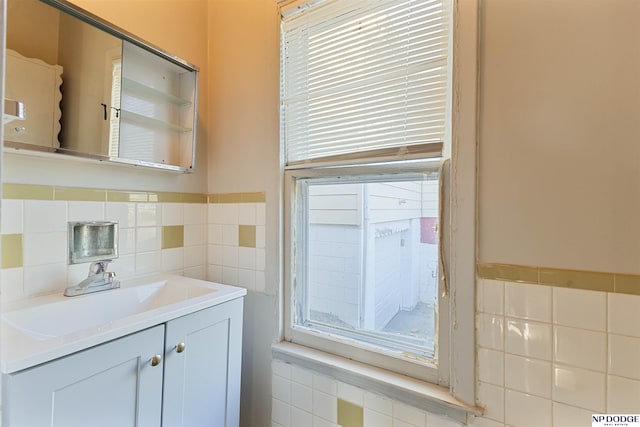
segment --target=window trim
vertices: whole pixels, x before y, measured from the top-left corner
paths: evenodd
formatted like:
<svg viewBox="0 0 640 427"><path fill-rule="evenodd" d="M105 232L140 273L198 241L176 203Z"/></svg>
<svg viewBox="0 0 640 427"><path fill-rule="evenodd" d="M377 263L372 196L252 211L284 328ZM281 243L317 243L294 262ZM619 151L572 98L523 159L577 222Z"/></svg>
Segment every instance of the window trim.
<svg viewBox="0 0 640 427"><path fill-rule="evenodd" d="M451 224L448 230L456 230L446 241L451 306L450 313L452 326L449 335L442 334L439 338L441 343L446 339L450 340L449 392L462 403L458 407L464 409L469 414L482 412L475 406L476 392L475 301L475 273L477 242L476 214L477 210L477 144L478 84L479 0L453 0L452 106L451 135L452 147L450 155L453 165L450 169L450 205ZM282 266L285 279L281 288L280 310L281 314L280 337L284 341L284 328L290 319L283 300L291 293L287 290L288 259L285 255ZM358 379L376 381L372 376L361 372L350 375L341 376L341 380L359 386ZM283 254L290 250L290 230L281 226L283 241ZM284 343L274 345L274 357L286 360L284 348L293 345ZM306 2L301 0L283 1L281 5L285 11ZM322 372L322 363L308 357L306 367ZM412 399L404 399L402 395L391 394L390 397L413 405ZM284 192L288 184L284 176L284 159L280 158ZM328 369L327 375L337 376L335 370ZM424 394L425 400L439 400ZM446 410L434 410L434 413L446 414ZM429 403L425 401L422 407L426 410L432 410L424 406ZM288 209L285 197L284 212ZM302 358L291 358L294 362ZM351 361L340 358L346 363Z"/></svg>
<svg viewBox="0 0 640 427"><path fill-rule="evenodd" d="M294 202L298 197L296 180L301 179L319 179L336 176L338 171L346 177L403 174L417 174L438 171L441 160L428 160L419 162L382 164L378 165L330 168L297 169L285 171L284 196L284 279L285 284L284 301L284 340L376 366L384 366L389 370L440 385L449 386L449 345L440 345L440 333L435 350L438 366L424 361L374 351L366 344L359 345L348 339L293 326L293 322L295 307L294 300L296 284L296 260L295 256L299 249L296 246L297 239L293 232L302 225L294 222L299 218L294 211L296 207ZM449 331L449 310L438 310L438 331ZM449 304L449 298L439 298L438 305L443 304L446 308ZM442 281L438 280L438 295L442 294ZM444 343L448 343L447 334L442 334Z"/></svg>

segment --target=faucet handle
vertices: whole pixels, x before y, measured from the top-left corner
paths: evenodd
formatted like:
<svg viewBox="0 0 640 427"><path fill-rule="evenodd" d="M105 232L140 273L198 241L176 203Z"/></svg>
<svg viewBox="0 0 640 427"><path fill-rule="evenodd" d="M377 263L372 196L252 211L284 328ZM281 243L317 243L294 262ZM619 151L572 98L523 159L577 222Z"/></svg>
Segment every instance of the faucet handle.
<svg viewBox="0 0 640 427"><path fill-rule="evenodd" d="M92 262L89 268L89 275L95 275L105 273L107 268L108 268L108 264L113 260L102 260L98 261Z"/></svg>

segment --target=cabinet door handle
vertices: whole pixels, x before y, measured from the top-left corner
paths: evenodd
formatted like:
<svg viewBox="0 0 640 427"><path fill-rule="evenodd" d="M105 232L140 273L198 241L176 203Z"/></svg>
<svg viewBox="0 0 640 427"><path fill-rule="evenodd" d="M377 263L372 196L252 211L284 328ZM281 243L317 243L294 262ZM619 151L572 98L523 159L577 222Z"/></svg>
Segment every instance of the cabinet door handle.
<svg viewBox="0 0 640 427"><path fill-rule="evenodd" d="M160 364L162 360L162 356L160 355L154 355L151 359L150 363L152 364L150 365L154 367Z"/></svg>
<svg viewBox="0 0 640 427"><path fill-rule="evenodd" d="M181 342L176 345L176 349L177 353L181 353L185 350L186 346L187 345L183 342Z"/></svg>

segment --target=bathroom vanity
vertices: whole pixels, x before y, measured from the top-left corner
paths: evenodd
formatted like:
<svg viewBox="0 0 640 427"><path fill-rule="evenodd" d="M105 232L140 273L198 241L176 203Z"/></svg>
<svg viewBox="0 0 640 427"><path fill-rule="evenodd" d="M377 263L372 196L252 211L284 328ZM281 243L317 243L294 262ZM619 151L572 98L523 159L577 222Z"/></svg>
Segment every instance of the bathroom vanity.
<svg viewBox="0 0 640 427"><path fill-rule="evenodd" d="M172 275L160 275L122 282L120 289L77 297L47 296L5 307L2 317L3 426L47 425L64 427L81 426L239 426L240 379L242 352L242 318L244 289Z"/></svg>

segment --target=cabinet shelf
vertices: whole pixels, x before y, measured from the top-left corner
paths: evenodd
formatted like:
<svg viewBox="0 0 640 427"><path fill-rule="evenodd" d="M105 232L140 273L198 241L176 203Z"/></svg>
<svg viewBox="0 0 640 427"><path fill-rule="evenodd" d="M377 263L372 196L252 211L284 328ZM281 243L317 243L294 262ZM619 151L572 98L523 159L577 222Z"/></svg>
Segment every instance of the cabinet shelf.
<svg viewBox="0 0 640 427"><path fill-rule="evenodd" d="M163 129L172 131L184 133L191 132L192 128L184 127L173 123L167 122L152 118L130 111L122 109L120 112L120 116L121 120L139 124L150 128Z"/></svg>
<svg viewBox="0 0 640 427"><path fill-rule="evenodd" d="M128 78L122 76L122 87L124 90L128 90L134 93L150 97L179 106L188 106L192 104L192 102L186 99L166 93Z"/></svg>

